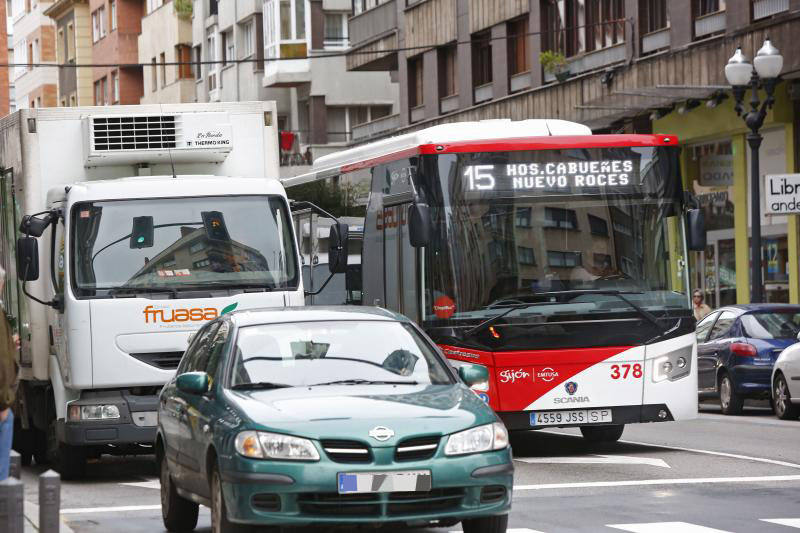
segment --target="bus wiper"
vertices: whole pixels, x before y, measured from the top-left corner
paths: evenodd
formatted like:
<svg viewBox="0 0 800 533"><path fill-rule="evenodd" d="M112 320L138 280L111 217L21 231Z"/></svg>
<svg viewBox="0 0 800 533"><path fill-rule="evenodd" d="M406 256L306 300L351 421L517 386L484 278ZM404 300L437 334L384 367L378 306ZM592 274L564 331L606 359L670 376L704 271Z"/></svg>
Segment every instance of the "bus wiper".
<svg viewBox="0 0 800 533"><path fill-rule="evenodd" d="M231 386L231 390L267 390L283 388L289 388L294 386L292 385L280 383L266 382L253 382L251 383L242 383Z"/></svg>
<svg viewBox="0 0 800 533"><path fill-rule="evenodd" d="M355 379L349 379L345 380L340 380L328 382L318 383L309 386L343 385L379 384L382 385L417 385L418 381L395 381L377 380Z"/></svg>

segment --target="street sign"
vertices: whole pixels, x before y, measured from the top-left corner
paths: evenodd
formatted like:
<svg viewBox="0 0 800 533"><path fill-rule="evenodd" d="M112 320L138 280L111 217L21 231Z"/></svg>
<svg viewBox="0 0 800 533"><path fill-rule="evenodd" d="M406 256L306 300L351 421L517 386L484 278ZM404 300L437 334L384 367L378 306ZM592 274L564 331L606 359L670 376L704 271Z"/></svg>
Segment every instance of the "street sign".
<svg viewBox="0 0 800 533"><path fill-rule="evenodd" d="M776 174L776 175L765 175L765 208L764 213L767 215L783 215L800 213L800 174Z"/></svg>

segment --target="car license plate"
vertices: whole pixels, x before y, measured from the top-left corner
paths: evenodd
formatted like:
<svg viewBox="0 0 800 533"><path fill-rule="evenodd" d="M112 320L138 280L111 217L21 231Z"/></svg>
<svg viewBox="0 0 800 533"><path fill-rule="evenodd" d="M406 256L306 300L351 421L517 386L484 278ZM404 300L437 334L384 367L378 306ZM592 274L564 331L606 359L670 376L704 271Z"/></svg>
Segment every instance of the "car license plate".
<svg viewBox="0 0 800 533"><path fill-rule="evenodd" d="M559 425L580 424L599 424L612 422L612 413L610 409L593 409L589 410L550 411L530 412L530 425L535 427Z"/></svg>
<svg viewBox="0 0 800 533"><path fill-rule="evenodd" d="M426 492L431 490L431 472L426 470L414 471L376 472L338 473L338 494L361 493L406 492Z"/></svg>

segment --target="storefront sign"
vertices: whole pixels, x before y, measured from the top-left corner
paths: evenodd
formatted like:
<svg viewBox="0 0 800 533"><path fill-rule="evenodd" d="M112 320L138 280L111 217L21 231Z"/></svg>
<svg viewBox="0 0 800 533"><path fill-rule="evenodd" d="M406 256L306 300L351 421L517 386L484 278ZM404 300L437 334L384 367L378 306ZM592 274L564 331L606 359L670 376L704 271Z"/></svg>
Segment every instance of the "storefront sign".
<svg viewBox="0 0 800 533"><path fill-rule="evenodd" d="M765 175L765 208L764 213L767 215L782 215L800 213L800 174Z"/></svg>
<svg viewBox="0 0 800 533"><path fill-rule="evenodd" d="M700 185L713 187L722 186L729 186L733 185L733 155L707 155L700 158L700 175L699 179Z"/></svg>

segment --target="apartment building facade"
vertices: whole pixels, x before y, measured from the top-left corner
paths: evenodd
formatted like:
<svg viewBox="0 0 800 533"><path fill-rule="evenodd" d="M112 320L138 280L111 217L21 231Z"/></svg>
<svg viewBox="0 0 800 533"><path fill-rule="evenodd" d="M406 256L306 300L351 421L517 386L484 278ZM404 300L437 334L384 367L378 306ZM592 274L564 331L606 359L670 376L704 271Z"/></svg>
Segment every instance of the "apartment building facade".
<svg viewBox="0 0 800 533"><path fill-rule="evenodd" d="M143 5L140 0L89 0L92 30L92 63L97 64L106 64L115 66L93 67L92 74L94 105L138 104L143 94L143 68L139 66L116 66L117 65L134 65L139 62L138 40L142 25Z"/></svg>
<svg viewBox="0 0 800 533"><path fill-rule="evenodd" d="M195 78L192 67L192 24L193 8L191 0L144 0L144 15L141 20L141 32L138 38L138 53L139 63L143 64L143 94L140 100L141 104L195 102ZM180 65L167 63L181 63Z"/></svg>
<svg viewBox="0 0 800 533"><path fill-rule="evenodd" d="M56 63L55 42L55 23L43 13L53 3L39 0L12 0L10 15L13 25L12 37L13 43L13 63L27 66L18 66L9 71L14 90L16 107L23 108L49 106L56 106L58 102L58 69L54 67L34 67L33 64Z"/></svg>
<svg viewBox="0 0 800 533"><path fill-rule="evenodd" d="M752 59L767 37L784 53L782 81L776 86L776 101L765 122L760 153L762 190L764 175L799 171L800 153L800 57L793 39L800 29L800 0L354 0L354 14L349 21L350 47L346 63L350 71L391 71L400 85L399 114L353 132L356 143L446 122L494 119L560 118L585 123L598 132L671 133L681 139L683 185L695 194L707 217L709 245L705 252L689 254L692 283L703 290L713 306L749 302L748 188L751 181L745 123L737 115L723 68L738 46ZM800 303L800 216L762 216L763 247L761 260L768 301Z"/></svg>
<svg viewBox="0 0 800 533"><path fill-rule="evenodd" d="M43 13L55 22L56 37L55 42L56 60L58 64L57 102L61 107L94 105L92 74L91 68L76 68L69 65L92 64L92 54L91 25L88 0L59 0L51 4Z"/></svg>
<svg viewBox="0 0 800 533"><path fill-rule="evenodd" d="M317 157L340 149L351 141L352 127L396 113L397 87L388 72L347 72L344 53L349 45L347 21L352 9L351 0L242 0L235 2L208 0L194 0L193 38L194 42L193 55L195 61L216 61L195 69L197 101L225 101L251 98L276 100L278 104L277 124L282 134L282 174L291 175L301 172Z"/></svg>

